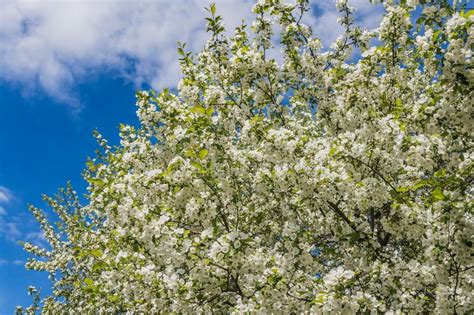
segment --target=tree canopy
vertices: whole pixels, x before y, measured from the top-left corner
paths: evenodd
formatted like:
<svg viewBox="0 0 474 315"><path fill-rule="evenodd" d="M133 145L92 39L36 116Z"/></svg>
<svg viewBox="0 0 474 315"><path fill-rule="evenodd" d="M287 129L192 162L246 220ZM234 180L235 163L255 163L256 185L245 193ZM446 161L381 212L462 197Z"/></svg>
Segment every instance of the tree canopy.
<svg viewBox="0 0 474 315"><path fill-rule="evenodd" d="M330 47L325 47L303 19L310 6L307 0L286 3L278 0L260 0L254 7L255 18L250 27L243 23L229 37L214 4L208 9L207 28L211 38L199 54L188 52L184 43L178 46L182 76L176 93L147 91L136 93L140 127L120 126L121 145L113 148L97 133L101 151L89 161L83 177L89 182L87 204L83 205L70 185L53 198L45 198L60 220L55 224L50 223L42 210L32 207L49 243L48 249L25 243L25 249L38 257L28 261L28 269L49 272L54 290L50 296L40 297L33 286L29 291L36 296L33 305L17 312L174 313L365 313L369 312L458 314L474 312L473 185L473 81L474 14L460 1L387 1L379 29L368 31L357 26L347 0L336 1L344 34ZM278 58L269 58L276 42L281 50Z"/></svg>

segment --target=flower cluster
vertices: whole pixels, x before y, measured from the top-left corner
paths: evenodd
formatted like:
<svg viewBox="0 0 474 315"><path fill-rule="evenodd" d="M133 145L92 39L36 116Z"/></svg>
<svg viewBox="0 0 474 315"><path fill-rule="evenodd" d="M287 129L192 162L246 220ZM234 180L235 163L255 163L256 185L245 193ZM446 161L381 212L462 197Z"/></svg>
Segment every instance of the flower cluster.
<svg viewBox="0 0 474 315"><path fill-rule="evenodd" d="M137 104L141 127L120 126L121 145L113 149L97 134L101 149L97 157L87 163L88 205L82 206L70 186L48 202L61 221L53 228L40 210L32 208L51 246L46 250L26 243L25 249L41 258L29 260L28 268L50 272L54 287L52 295L42 299L42 312L147 313L368 313L474 313L473 182L473 73L474 15L444 1L389 1L379 29L370 32L356 27L347 0L336 1L346 33L326 50L301 18L310 8L306 0L290 4L275 0L260 0L253 9L257 17L249 34L244 23L228 38L214 5L210 7L207 29L212 35L204 50L195 56L180 45L179 52L183 76L176 93L137 92ZM282 63L268 57L276 29L280 30ZM361 48L362 56L355 62L348 61L355 46ZM421 14L416 22L410 13L421 6ZM28 313L40 308L38 302Z"/></svg>

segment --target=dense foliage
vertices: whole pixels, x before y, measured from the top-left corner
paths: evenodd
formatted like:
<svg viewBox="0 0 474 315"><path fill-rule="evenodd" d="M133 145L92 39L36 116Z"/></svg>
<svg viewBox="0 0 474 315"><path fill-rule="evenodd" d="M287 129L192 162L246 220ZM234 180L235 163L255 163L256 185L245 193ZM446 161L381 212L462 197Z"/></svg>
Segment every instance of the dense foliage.
<svg viewBox="0 0 474 315"><path fill-rule="evenodd" d="M276 0L261 0L254 6L255 19L250 28L243 24L228 38L214 5L210 6L207 29L212 36L203 51L195 55L179 47L183 77L176 92L137 92L140 128L121 125L121 146L112 148L97 134L102 152L88 163L84 176L89 183L87 205L82 206L72 188L65 189L55 198L45 198L61 220L52 226L39 209L31 208L46 234L50 249L25 244L26 250L40 257L27 262L27 268L51 273L53 295L37 299L25 312L172 313L351 313L373 311L392 313L474 313L473 184L473 73L474 15L460 3L434 0L426 4L412 0L384 4L386 12L378 29L371 32L357 27L346 0L336 1L345 33L327 50L301 18L310 7L306 0L291 4ZM275 39L281 43L280 61L268 57ZM362 55L351 63L355 47Z"/></svg>

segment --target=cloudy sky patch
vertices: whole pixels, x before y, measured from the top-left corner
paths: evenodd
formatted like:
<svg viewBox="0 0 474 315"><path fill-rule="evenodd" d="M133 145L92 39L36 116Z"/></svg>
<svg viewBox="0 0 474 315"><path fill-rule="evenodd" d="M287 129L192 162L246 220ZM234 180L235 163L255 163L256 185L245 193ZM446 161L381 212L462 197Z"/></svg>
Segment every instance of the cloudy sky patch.
<svg viewBox="0 0 474 315"><path fill-rule="evenodd" d="M133 82L137 88L145 84L154 88L175 86L180 77L176 49L178 41L186 42L192 51L200 51L208 37L204 30L204 18L207 14L204 9L211 1L188 0L172 1L163 0L149 1L102 0L70 1L25 1L3 0L0 4L0 79L18 85L27 95L41 92L61 103L80 109L83 104L76 92L75 86L84 82L92 75L105 71ZM313 15L308 15L307 21L327 45L343 32L336 20L338 15L335 9L334 2L329 0L312 1ZM216 0L219 14L223 16L226 25L229 30L240 24L242 19L250 22L253 18L251 11L254 2L245 0ZM380 18L381 8L370 4L368 0L353 0L352 4L358 9L358 21L363 25L370 27L376 26Z"/></svg>

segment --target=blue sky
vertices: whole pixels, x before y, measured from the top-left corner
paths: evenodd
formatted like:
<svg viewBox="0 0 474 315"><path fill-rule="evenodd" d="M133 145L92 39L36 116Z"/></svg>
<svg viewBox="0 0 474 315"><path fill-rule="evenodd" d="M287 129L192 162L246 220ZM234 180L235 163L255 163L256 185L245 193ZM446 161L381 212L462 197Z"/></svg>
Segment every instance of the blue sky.
<svg viewBox="0 0 474 315"><path fill-rule="evenodd" d="M157 89L176 86L179 76L176 48L177 41L186 41L193 51L198 51L207 37L203 31L204 6L211 1L196 0L168 1L89 0L77 1L1 0L0 5L0 315L12 314L16 305L28 305L27 286L33 284L47 292L49 287L47 275L25 270L24 265L28 256L17 243L21 240L40 244L44 241L38 226L26 208L29 203L42 207L41 194L52 195L69 180L80 194L85 192L85 183L80 176L88 156L93 156L96 144L91 132L97 128L111 144L118 144L118 123L137 124L134 94L137 89L151 86ZM327 45L340 34L332 0L317 1L308 20ZM218 10L230 28L251 17L252 1L238 0L216 0ZM376 27L381 13L380 7L371 6L368 0L351 0L359 10L359 22L369 28Z"/></svg>
<svg viewBox="0 0 474 315"><path fill-rule="evenodd" d="M79 87L80 95L85 105L80 114L73 113L69 108L40 93L26 98L22 96L19 88L4 81L0 82L0 146L0 182L9 195L0 204L6 213L3 217L0 239L0 314L11 314L16 303L25 305L30 301L25 291L28 285L33 284L47 288L48 284L46 275L24 270L24 263L28 257L17 243L18 239L42 243L42 238L38 226L27 210L27 203L42 207L41 194L53 194L69 180L78 191L85 192L85 184L80 175L84 167L87 156L92 156L96 146L92 131L96 128L112 143L118 143L117 127L120 122L138 124L135 114L134 97L135 86L121 79L110 77L104 74Z"/></svg>

